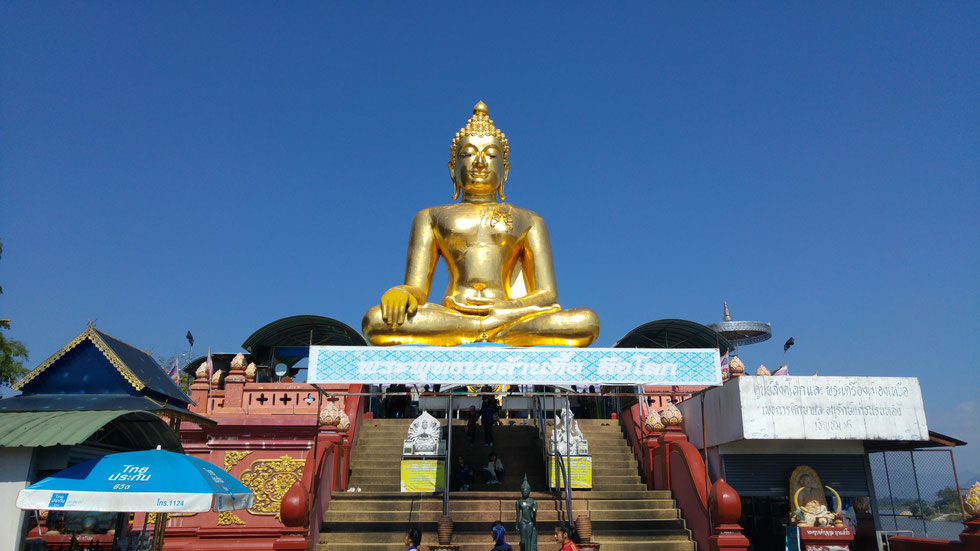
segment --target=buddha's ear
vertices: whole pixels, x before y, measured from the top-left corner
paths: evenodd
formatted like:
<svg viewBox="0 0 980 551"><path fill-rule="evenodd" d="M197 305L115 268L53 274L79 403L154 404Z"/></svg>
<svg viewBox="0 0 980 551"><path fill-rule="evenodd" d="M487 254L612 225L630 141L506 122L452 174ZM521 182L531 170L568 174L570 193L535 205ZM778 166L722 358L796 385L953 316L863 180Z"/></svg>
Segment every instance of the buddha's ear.
<svg viewBox="0 0 980 551"><path fill-rule="evenodd" d="M499 198L502 201L506 200L506 196L504 194L504 190L508 175L509 175L509 166L504 171L502 180L498 188L498 192Z"/></svg>
<svg viewBox="0 0 980 551"><path fill-rule="evenodd" d="M459 198L460 190L460 186L457 181L455 175L454 164L450 162L449 167L450 177L453 183L454 192L451 199L455 200Z"/></svg>

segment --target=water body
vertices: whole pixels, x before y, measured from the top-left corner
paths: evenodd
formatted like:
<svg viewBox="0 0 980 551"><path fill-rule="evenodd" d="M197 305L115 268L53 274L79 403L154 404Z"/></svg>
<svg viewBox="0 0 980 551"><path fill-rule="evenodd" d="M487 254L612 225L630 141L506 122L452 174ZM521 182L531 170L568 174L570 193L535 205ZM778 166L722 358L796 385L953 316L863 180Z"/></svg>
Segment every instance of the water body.
<svg viewBox="0 0 980 551"><path fill-rule="evenodd" d="M964 525L960 522L923 520L918 518L899 516L894 517L883 515L881 517L881 526L882 530L908 530L913 531L915 537L924 537L936 539L955 540L959 541L959 534L964 530Z"/></svg>

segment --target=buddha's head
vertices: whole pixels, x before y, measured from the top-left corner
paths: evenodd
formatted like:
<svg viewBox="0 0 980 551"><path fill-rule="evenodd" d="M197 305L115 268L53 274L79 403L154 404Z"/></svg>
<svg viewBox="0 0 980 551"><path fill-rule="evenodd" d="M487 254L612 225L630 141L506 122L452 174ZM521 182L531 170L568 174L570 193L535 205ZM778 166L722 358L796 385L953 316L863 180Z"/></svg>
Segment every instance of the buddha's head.
<svg viewBox="0 0 980 551"><path fill-rule="evenodd" d="M450 155L449 168L454 187L453 199L458 199L461 189L471 196L491 196L499 193L500 200L505 200L504 187L509 171L509 147L507 139L502 131L494 127L493 121L489 118L487 106L481 101L474 106L472 116L453 138Z"/></svg>

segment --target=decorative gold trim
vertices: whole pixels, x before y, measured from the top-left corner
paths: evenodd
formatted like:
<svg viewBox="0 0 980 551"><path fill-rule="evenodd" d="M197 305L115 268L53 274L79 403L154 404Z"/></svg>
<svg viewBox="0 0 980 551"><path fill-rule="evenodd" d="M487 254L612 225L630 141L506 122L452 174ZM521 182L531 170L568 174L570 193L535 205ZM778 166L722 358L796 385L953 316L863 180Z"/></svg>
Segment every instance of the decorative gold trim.
<svg viewBox="0 0 980 551"><path fill-rule="evenodd" d="M26 375L12 385L11 389L20 391L22 387L39 375L51 365L80 343L87 338L92 328L89 327L54 354Z"/></svg>
<svg viewBox="0 0 980 551"><path fill-rule="evenodd" d="M241 460L253 452L250 451L226 451L224 461L224 470L230 472L231 468L241 461Z"/></svg>
<svg viewBox="0 0 980 551"><path fill-rule="evenodd" d="M219 512L217 524L220 525L245 525L246 523L240 518L231 511L223 511Z"/></svg>
<svg viewBox="0 0 980 551"><path fill-rule="evenodd" d="M85 340L90 340L103 355L136 390L142 390L145 386L132 372L100 337L94 327L89 326L80 334L41 364L11 386L12 390L18 390L37 377L58 360Z"/></svg>
<svg viewBox="0 0 980 551"><path fill-rule="evenodd" d="M305 459L295 459L286 454L276 459L260 459L253 461L249 468L238 477L241 482L252 491L255 497L254 506L247 511L254 515L274 515L280 520L280 508L282 498L295 482L301 481L305 463Z"/></svg>

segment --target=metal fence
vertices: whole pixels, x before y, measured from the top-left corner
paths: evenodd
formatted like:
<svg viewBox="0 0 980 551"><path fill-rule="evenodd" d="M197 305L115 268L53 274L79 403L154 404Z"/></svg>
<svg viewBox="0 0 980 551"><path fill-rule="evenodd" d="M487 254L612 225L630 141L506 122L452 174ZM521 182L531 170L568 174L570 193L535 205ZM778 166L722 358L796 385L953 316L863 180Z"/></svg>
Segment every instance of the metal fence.
<svg viewBox="0 0 980 551"><path fill-rule="evenodd" d="M962 531L965 515L962 504L962 494L955 468L955 462L952 448L939 448L907 451L891 451L870 453L869 458L877 503L873 503L880 521L880 529L884 532L899 532L906 535L939 539L956 540Z"/></svg>

